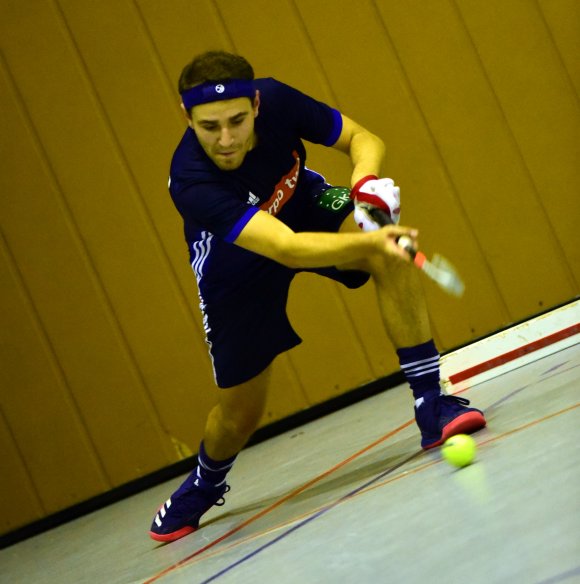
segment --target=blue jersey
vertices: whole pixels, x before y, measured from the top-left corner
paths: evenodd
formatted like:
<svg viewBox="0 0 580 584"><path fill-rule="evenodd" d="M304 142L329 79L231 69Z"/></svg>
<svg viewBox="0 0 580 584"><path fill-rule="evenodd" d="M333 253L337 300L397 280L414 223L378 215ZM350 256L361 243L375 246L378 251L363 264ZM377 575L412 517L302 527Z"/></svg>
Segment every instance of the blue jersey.
<svg viewBox="0 0 580 584"><path fill-rule="evenodd" d="M213 303L242 288L247 281L260 273L272 261L232 244L254 214L260 209L269 212L294 230L299 232L312 199L312 192L325 183L321 176L305 167L306 152L302 139L331 147L336 141L342 131L342 118L338 111L276 80L269 78L255 80L255 86L260 92L260 109L254 125L258 139L256 147L249 151L240 167L231 171L224 171L218 168L205 153L199 143L193 130L187 129L173 156L170 172L170 194L184 221L185 237L189 248L191 265L195 273L203 303Z"/></svg>

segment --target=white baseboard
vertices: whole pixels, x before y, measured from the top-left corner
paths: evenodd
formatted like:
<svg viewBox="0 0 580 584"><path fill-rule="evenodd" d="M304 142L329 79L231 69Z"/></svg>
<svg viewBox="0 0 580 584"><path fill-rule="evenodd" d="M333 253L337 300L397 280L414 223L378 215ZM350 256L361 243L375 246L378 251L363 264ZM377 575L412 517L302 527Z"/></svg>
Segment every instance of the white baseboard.
<svg viewBox="0 0 580 584"><path fill-rule="evenodd" d="M530 362L568 347L580 342L580 299L575 301L469 345L444 356L441 361L441 375L444 386L449 393L455 393Z"/></svg>

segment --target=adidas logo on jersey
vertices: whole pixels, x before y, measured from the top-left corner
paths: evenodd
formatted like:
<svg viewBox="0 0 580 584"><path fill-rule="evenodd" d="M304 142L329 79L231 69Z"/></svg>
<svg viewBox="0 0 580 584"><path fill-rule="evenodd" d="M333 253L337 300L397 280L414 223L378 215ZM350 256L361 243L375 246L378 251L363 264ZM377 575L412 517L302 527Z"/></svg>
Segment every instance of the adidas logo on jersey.
<svg viewBox="0 0 580 584"><path fill-rule="evenodd" d="M259 198L250 191L249 194L248 198L247 203L256 206L254 205L258 205L260 201Z"/></svg>

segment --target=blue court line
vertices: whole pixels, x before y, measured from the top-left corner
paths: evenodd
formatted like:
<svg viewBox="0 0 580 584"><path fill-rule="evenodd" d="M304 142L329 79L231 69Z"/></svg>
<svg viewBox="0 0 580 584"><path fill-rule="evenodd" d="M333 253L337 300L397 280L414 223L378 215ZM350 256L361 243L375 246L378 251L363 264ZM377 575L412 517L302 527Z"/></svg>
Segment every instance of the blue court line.
<svg viewBox="0 0 580 584"><path fill-rule="evenodd" d="M537 584L556 584L565 580L572 577L580 575L580 565L574 568L565 572L563 572L540 582Z"/></svg>
<svg viewBox="0 0 580 584"><path fill-rule="evenodd" d="M569 364L570 360L561 362L542 373L538 374L536 379L530 383L517 389L512 391L487 407L485 411L487 413L491 411L504 402L510 399L522 391L534 385L539 382L543 382L547 379L560 375L580 366L580 365L573 365L564 369L560 368ZM568 347L556 353L548 355L544 358L553 356L559 352L562 352L571 347Z"/></svg>
<svg viewBox="0 0 580 584"><path fill-rule="evenodd" d="M204 584L213 582L233 569L247 561L286 537L329 511L341 503L363 491L375 483L379 481L423 453L421 449L382 473L313 514L273 539L224 568L212 576L199 583ZM484 440L481 445L501 439L502 439L512 434L526 429L536 424L559 415L573 410L580 407L580 402L561 410L550 414L512 430L501 434L492 439ZM577 574L579 567L555 576L538 584L555 584Z"/></svg>
<svg viewBox="0 0 580 584"><path fill-rule="evenodd" d="M422 450L415 453L372 479L331 503L312 515L303 520L271 540L221 570L207 579L202 581L200 584L207 584L214 581L260 553L321 516L348 499L353 497L373 484L382 479L423 453Z"/></svg>

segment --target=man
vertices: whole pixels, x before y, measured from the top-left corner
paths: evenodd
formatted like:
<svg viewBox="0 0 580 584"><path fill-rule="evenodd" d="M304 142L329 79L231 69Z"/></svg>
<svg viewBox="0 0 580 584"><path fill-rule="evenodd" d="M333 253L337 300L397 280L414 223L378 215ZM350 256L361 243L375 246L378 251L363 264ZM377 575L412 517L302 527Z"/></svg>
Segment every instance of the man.
<svg viewBox="0 0 580 584"><path fill-rule="evenodd" d="M175 152L170 169L170 194L184 221L192 268L196 275L205 332L219 393L218 403L209 414L195 470L157 512L149 534L157 541L173 541L197 529L200 517L214 504L221 504L227 490L226 475L262 417L273 358L302 342L286 318L286 302L290 283L296 272L307 270L335 280L351 288L359 287L372 277L376 285L383 324L395 347L415 399L415 415L425 449L437 446L452 434L472 432L486 425L483 414L461 398L441 395L439 383L439 355L433 342L418 276L407 253L397 245L397 238L406 234L416 246L416 230L398 226L399 190L390 179L378 179L384 155L383 141L341 113L273 79L255 79L251 65L242 57L219 51L201 54L185 67L178 83L188 127ZM351 189L330 187L321 176L305 167L306 153L302 140L323 144L348 154L352 163ZM381 227L375 222L369 203L382 210L393 224Z"/></svg>

